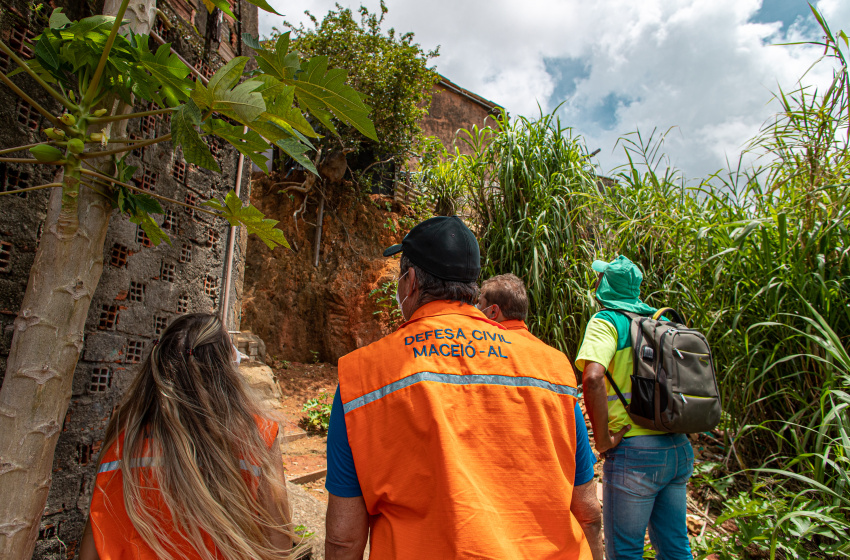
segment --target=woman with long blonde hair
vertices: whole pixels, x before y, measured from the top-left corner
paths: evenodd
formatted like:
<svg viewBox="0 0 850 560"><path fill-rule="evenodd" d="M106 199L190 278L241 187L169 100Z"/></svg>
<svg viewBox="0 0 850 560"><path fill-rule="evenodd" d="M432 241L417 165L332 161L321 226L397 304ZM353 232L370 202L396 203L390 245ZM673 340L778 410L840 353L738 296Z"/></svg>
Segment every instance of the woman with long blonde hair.
<svg viewBox="0 0 850 560"><path fill-rule="evenodd" d="M298 540L292 529L276 423L263 418L258 406L251 397L234 361L238 356L219 318L208 314L188 314L173 321L153 347L107 428L88 520L81 546L80 560L154 559L243 560L275 560L294 556L293 542Z"/></svg>

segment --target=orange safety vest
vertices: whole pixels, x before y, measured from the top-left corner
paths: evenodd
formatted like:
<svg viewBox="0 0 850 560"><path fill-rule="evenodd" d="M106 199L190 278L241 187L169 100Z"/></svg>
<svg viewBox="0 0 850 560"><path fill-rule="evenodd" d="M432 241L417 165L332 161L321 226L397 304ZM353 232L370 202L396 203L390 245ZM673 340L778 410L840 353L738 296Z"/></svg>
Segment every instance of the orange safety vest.
<svg viewBox="0 0 850 560"><path fill-rule="evenodd" d="M512 319L506 319L500 323L505 329L522 333L526 333L530 335L530 331L528 330L527 326L524 321L520 320Z"/></svg>
<svg viewBox="0 0 850 560"><path fill-rule="evenodd" d="M575 426L576 380L570 364L561 352L500 327L471 305L442 300L421 306L395 333L339 359L340 389L349 441L365 504L370 515L372 560L473 558L506 559L590 559L591 553L579 523L570 511L575 471Z"/></svg>
<svg viewBox="0 0 850 560"><path fill-rule="evenodd" d="M121 467L121 447L124 441L123 431L117 441L105 453L99 467L90 509L90 518L96 549L101 560L158 560L154 553L133 525L126 511L123 493L123 475ZM157 458L150 453L149 443L145 445L136 465L132 465L132 469L149 487L141 492L146 508L156 511L164 527L169 525L171 514L162 498L151 469L156 466ZM165 543L173 557L193 560L202 558L179 531L175 528L166 538ZM256 423L266 443L270 448L278 434L278 424L255 416ZM256 492L258 479L254 472L260 468L239 460L247 484ZM209 551L215 550L212 541L207 537L205 542Z"/></svg>

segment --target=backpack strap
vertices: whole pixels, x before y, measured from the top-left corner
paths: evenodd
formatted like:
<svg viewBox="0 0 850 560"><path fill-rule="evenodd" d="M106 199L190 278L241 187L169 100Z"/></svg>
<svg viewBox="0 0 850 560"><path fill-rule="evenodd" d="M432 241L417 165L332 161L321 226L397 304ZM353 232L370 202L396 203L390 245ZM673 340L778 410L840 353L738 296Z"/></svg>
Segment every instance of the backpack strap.
<svg viewBox="0 0 850 560"><path fill-rule="evenodd" d="M684 325L686 324L683 316L674 309L669 307L664 307L659 309L652 315L652 319L658 321L662 315L666 313L670 315L674 322Z"/></svg>
<svg viewBox="0 0 850 560"><path fill-rule="evenodd" d="M622 403L628 413L629 407L629 403L627 403L624 396L616 383L611 375L606 368L605 373L606 377L611 385L614 389L619 399Z"/></svg>

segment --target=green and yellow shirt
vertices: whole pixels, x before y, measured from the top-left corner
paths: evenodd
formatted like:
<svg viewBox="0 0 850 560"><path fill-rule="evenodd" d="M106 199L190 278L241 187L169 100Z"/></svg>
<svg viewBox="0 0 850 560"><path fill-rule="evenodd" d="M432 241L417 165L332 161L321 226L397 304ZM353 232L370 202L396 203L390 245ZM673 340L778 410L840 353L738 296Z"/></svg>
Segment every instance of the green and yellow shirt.
<svg viewBox="0 0 850 560"><path fill-rule="evenodd" d="M620 389L627 401L631 398L631 376L633 372L633 354L629 319L620 313L606 310L595 314L589 322L575 362L577 368L583 372L587 362L596 362L607 366L608 371ZM610 382L606 379L608 401L609 431L616 432L630 423L633 427L626 433L625 437L662 434L665 432L654 431L634 425Z"/></svg>

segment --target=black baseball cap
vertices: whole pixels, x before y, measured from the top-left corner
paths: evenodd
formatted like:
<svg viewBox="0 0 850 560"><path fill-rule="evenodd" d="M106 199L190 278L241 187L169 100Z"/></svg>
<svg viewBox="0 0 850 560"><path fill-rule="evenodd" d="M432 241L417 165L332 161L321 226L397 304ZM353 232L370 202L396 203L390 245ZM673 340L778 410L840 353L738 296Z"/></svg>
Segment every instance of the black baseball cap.
<svg viewBox="0 0 850 560"><path fill-rule="evenodd" d="M440 216L431 218L416 225L404 238L401 244L394 245L383 251L383 256L388 257L401 252L414 264L435 277L448 281L467 282L476 281L480 273L480 251L478 243L474 235L458 216Z"/></svg>

